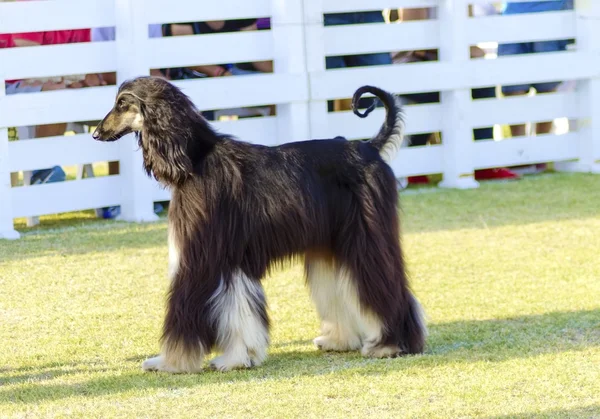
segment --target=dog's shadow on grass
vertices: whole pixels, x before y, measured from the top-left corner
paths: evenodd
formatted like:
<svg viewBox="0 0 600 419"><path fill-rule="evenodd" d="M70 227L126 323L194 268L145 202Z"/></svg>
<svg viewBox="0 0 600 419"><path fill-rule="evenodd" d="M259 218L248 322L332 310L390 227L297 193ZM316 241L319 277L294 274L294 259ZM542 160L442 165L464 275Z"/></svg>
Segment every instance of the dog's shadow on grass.
<svg viewBox="0 0 600 419"><path fill-rule="evenodd" d="M283 380L306 376L316 376L334 373L346 374L384 375L394 371L437 368L445 363L466 363L482 361L499 362L511 359L534 357L549 353L583 350L588 347L600 345L600 309L586 311L558 312L509 318L477 321L461 321L430 325L430 334L426 352L422 355L380 360L363 358L357 353L322 353L312 348L309 340L279 343L271 346L269 357L262 366L249 370L241 370L224 373L207 370L203 373L174 375L162 373L146 373L141 371L140 364L146 356L136 356L120 360L118 368L109 366L87 367L85 363L65 365L49 364L47 368L39 367L0 370L0 384L9 388L0 389L0 399L11 402L30 403L81 396L90 397L114 394L135 390L182 388L247 381ZM71 384L53 384L48 381L69 375L102 373L102 375L83 382ZM27 392L22 386L27 385Z"/></svg>
<svg viewBox="0 0 600 419"><path fill-rule="evenodd" d="M525 419L552 418L560 417L561 418L596 418L600 417L600 405L589 405L591 406L575 407L571 409L548 410L528 413L529 412L520 413L517 415L513 414L509 415L487 416L488 419L510 419L514 418Z"/></svg>
<svg viewBox="0 0 600 419"><path fill-rule="evenodd" d="M5 385L13 384L24 384L28 383L33 384L46 382L64 376L69 376L83 374L109 373L115 370L107 366L101 367L88 366L81 363L72 364L54 363L51 364L33 367L11 368L0 368L0 388Z"/></svg>

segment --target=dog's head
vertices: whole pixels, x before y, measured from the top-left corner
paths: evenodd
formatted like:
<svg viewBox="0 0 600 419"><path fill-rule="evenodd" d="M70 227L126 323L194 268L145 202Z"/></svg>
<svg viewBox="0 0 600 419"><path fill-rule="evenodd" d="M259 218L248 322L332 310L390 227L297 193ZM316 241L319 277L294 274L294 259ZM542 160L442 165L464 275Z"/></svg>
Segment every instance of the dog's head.
<svg viewBox="0 0 600 419"><path fill-rule="evenodd" d="M97 127L93 134L93 138L100 141L115 141L128 134L142 131L144 126L144 114L148 111L149 107L160 107L161 102L171 95L164 95L165 91L169 90L170 84L166 81L162 79L153 77L140 77L129 81L124 82L119 89L113 107Z"/></svg>
<svg viewBox="0 0 600 419"><path fill-rule="evenodd" d="M99 141L115 141L130 133L136 133L138 142L143 152L145 169L149 175L153 174L155 178L166 184L181 184L192 174L194 163L210 150L217 140L217 135L204 119L191 100L176 86L163 78L143 76L125 82L120 86L113 107L97 127L92 137Z"/></svg>

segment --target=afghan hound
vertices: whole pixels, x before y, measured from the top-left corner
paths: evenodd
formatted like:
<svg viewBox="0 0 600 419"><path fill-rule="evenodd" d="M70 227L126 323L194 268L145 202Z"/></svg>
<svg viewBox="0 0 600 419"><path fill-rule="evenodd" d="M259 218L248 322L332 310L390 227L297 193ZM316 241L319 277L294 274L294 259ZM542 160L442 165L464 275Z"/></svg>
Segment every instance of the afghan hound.
<svg viewBox="0 0 600 419"><path fill-rule="evenodd" d="M142 369L176 373L201 371L206 354L214 350L222 353L209 363L212 368L222 371L259 365L265 360L269 343L269 320L266 300L261 281L275 264L304 256L306 280L322 323L322 334L313 341L323 351L360 351L363 356L381 358L423 352L427 332L420 305L410 290L401 250L397 182L389 163L402 142L404 125L399 98L377 87L363 86L353 96L353 112L364 119L373 109L374 104L361 114L357 102L366 92L375 95L386 107L386 119L378 134L369 141L349 141L342 137L287 143L271 147L244 142L218 132L205 120L189 98L177 87L162 78L138 77L119 86L114 106L95 130L92 138L102 141L115 141L129 133L135 133L142 151L145 171L171 190L172 196L168 216L169 269L170 285L162 334L160 355L144 361Z"/></svg>

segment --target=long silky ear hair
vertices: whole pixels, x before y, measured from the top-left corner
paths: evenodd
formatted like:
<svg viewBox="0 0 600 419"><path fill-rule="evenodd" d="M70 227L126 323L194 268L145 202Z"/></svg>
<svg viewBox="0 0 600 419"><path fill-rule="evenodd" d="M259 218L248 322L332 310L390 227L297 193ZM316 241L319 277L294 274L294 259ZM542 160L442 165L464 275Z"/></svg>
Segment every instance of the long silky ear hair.
<svg viewBox="0 0 600 419"><path fill-rule="evenodd" d="M143 129L138 135L138 141L144 153L144 166L146 173L161 182L173 185L182 185L191 174L193 170L193 166L190 154L190 146L194 136L193 125L194 121L187 116L188 108L185 102L176 105L166 91L165 97L159 99L155 97L145 101L139 101L140 111L143 118Z"/></svg>

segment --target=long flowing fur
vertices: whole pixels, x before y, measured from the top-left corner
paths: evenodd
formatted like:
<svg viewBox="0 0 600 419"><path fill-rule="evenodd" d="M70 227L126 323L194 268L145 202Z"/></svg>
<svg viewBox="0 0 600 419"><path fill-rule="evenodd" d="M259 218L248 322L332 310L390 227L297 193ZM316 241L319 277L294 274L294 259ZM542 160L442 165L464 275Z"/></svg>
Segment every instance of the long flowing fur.
<svg viewBox="0 0 600 419"><path fill-rule="evenodd" d="M374 93L387 107L387 118L379 133L369 142L348 141L343 138L297 142L270 147L246 143L216 132L202 117L191 101L175 86L161 79L142 77L121 85L116 106L100 125L93 137L101 140L116 140L121 132L136 131L135 127L123 126L124 114L132 121L141 116L138 138L143 152L146 171L173 191L169 210L170 286L163 329L161 355L144 363L144 369L177 372L194 372L200 369L204 357L214 349L222 353L211 365L220 370L257 365L263 361L268 343L269 319L261 282L273 264L296 257L305 257L307 281L323 322L323 335L314 341L322 350L361 350L364 355L378 357L420 353L424 349L426 330L418 302L410 291L400 244L396 181L394 174L382 156L390 159L396 143L401 140L403 123L399 103L391 94L370 86L359 89L354 99L366 92Z"/></svg>

